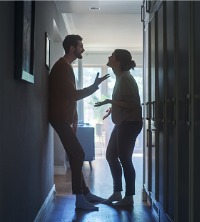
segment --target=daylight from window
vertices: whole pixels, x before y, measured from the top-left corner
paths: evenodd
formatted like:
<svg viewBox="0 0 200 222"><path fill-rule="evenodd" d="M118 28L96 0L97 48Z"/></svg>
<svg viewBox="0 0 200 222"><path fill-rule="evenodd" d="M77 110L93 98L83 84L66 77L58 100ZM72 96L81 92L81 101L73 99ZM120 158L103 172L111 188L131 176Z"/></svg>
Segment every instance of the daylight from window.
<svg viewBox="0 0 200 222"><path fill-rule="evenodd" d="M106 111L110 106L109 104L104 106L98 107L94 107L95 102L104 100L104 99L112 97L112 92L114 87L115 81L115 76L111 68L99 67L83 67L83 73L82 84L80 84L80 88L83 88L93 84L95 78L98 71L102 76L109 72L110 78L102 83L99 88L95 93L88 97L83 100L83 105L79 108L78 113L79 111L79 116L83 116L83 120L79 118L79 121L89 124L93 126L95 130L95 156L105 156L105 152L110 135L114 125L111 120L110 116L104 120L102 119L106 112ZM138 85L141 102L143 102L143 80L142 67L138 67L131 71L131 73L135 79ZM142 153L142 144L143 140L142 135L142 131L136 141L134 153L137 152ZM78 77L78 68L74 67L75 77ZM77 78L77 82L79 81Z"/></svg>

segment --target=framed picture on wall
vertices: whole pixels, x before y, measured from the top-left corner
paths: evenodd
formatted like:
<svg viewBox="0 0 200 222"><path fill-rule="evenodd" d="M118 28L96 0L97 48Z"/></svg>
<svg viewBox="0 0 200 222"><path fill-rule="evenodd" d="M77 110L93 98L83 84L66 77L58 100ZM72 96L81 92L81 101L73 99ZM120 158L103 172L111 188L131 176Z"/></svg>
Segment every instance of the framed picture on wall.
<svg viewBox="0 0 200 222"><path fill-rule="evenodd" d="M15 62L15 69L14 73L15 79L18 79L26 81L32 83L34 83L34 36L35 14L35 2L33 1L16 1L15 4L15 52L14 56Z"/></svg>
<svg viewBox="0 0 200 222"><path fill-rule="evenodd" d="M49 68L50 70L50 38L47 32L45 32L45 64L48 70Z"/></svg>

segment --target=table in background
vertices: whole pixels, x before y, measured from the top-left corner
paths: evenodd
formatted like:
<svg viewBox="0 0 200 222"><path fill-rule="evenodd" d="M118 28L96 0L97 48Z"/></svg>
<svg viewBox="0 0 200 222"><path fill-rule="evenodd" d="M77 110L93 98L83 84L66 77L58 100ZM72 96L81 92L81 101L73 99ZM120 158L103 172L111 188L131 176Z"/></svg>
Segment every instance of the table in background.
<svg viewBox="0 0 200 222"><path fill-rule="evenodd" d="M95 159L95 153L94 136L94 127L89 124L79 124L77 128L77 137L84 150L85 154L85 161L89 161L90 167L92 167L91 165L91 161Z"/></svg>

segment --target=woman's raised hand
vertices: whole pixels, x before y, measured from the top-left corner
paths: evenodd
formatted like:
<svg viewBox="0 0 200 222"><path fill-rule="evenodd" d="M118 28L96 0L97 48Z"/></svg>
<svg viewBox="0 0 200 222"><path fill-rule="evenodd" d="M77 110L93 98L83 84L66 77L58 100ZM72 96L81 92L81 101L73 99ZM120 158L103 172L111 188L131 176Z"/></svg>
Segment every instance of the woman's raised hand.
<svg viewBox="0 0 200 222"><path fill-rule="evenodd" d="M111 113L111 106L107 111L106 109L106 113L103 117L103 120L107 118Z"/></svg>

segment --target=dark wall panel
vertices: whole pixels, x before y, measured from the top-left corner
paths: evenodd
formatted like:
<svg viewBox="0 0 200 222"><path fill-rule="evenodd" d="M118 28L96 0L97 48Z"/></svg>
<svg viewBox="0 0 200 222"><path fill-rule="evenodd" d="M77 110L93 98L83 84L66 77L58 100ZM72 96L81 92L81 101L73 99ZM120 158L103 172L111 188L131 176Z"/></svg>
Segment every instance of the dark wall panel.
<svg viewBox="0 0 200 222"><path fill-rule="evenodd" d="M165 148L164 127L164 120L163 122L164 115L163 117L164 111L164 105L165 85L165 80L164 76L165 72L164 67L164 30L163 15L164 17L163 4L158 12L158 39L157 43L158 45L158 58L157 56L158 64L158 70L157 74L158 84L157 91L158 118L157 123L158 147L158 191L159 201L164 207L164 197L165 191L164 193L165 173L165 162L164 158L165 152Z"/></svg>
<svg viewBox="0 0 200 222"><path fill-rule="evenodd" d="M199 136L200 128L200 68L199 64L200 52L200 35L199 22L200 2L196 0L193 4L193 30L194 28L193 34L194 34L193 38L194 49L193 47L194 53L194 77L193 75L194 81L194 118L193 116L194 124L194 133L192 136L194 140L194 160L193 164L194 174L193 172L194 179L193 184L194 188L193 193L193 207L194 221L200 221L200 213L198 205L199 204L200 188L199 190L200 184L199 175L200 163L199 159L200 153L200 140Z"/></svg>
<svg viewBox="0 0 200 222"><path fill-rule="evenodd" d="M151 22L150 29L150 47L151 51L150 58L150 92L151 98L150 96L151 104L150 112L151 114L151 129L152 129L150 134L151 136L155 135L155 113L153 107L154 103L155 105L156 93L156 67L156 58L157 54L156 41L156 37L157 21L155 17L154 17ZM156 152L155 141L154 144L152 143L150 143L150 147L149 147L151 155L151 177L152 175L151 182L151 190L154 196L156 195ZM151 142L153 141L153 138L151 138Z"/></svg>
<svg viewBox="0 0 200 222"><path fill-rule="evenodd" d="M151 189L148 189L149 197L152 201L152 211L156 216L159 221L185 221L189 222L200 221L200 215L198 205L200 193L199 188L200 184L199 175L200 162L199 161L199 150L200 140L199 136L200 124L200 105L199 68L200 46L199 41L200 37L199 24L199 15L200 3L196 1L153 1L153 5L150 11L149 16L148 24L151 29L149 43L149 51L150 59L149 70L152 72L148 81L150 101L151 105L150 110L152 110L152 102L156 100L155 113L154 118L150 117L150 131L156 131L156 141L155 148L150 142L151 156L148 160L151 164L148 169L151 173L147 182L152 185ZM150 157L146 155L145 158Z"/></svg>
<svg viewBox="0 0 200 222"><path fill-rule="evenodd" d="M1 161L0 178L1 182L0 199L0 221L15 221L26 222L33 221L54 184L53 177L53 134L48 122L48 78L49 74L45 66L45 53L44 42L45 30L49 33L50 37L53 37L53 17L59 25L59 17L55 6L53 2L44 2L36 1L35 14L35 50L34 71L35 83L33 84L14 79L14 6L14 2L7 1L5 2L0 2L0 24L1 30L0 40L1 44L0 57L0 65L1 69L0 80L0 121L1 125L0 130L0 153Z"/></svg>
<svg viewBox="0 0 200 222"><path fill-rule="evenodd" d="M174 218L174 158L175 140L174 142L175 134L174 110L175 108L175 71L175 55L174 51L175 49L174 22L175 24L174 15L174 1L167 1L166 4L166 169L167 173L166 188L166 210L168 214L171 218Z"/></svg>
<svg viewBox="0 0 200 222"><path fill-rule="evenodd" d="M178 131L177 140L177 155L176 163L178 163L178 197L178 212L179 210L178 219L180 221L189 221L189 168L189 128L187 124L188 118L188 110L189 102L187 96L189 93L189 32L190 34L189 25L190 21L189 17L190 1L183 1L178 3L177 8L177 27L176 31L177 39L176 45L177 49L176 58L177 81L176 85L177 93L177 127Z"/></svg>

